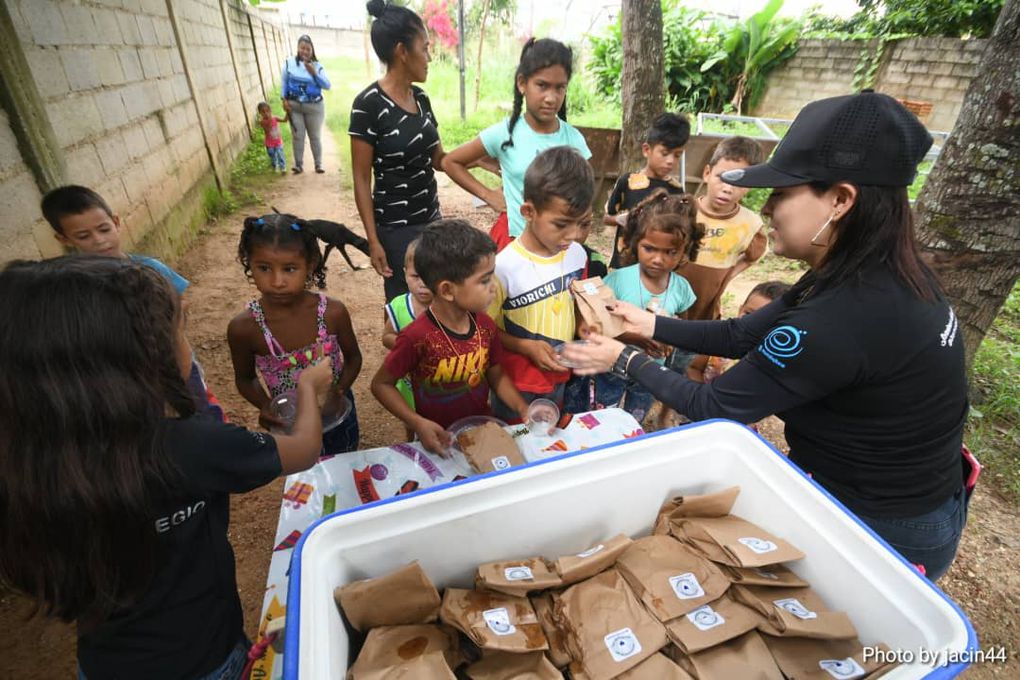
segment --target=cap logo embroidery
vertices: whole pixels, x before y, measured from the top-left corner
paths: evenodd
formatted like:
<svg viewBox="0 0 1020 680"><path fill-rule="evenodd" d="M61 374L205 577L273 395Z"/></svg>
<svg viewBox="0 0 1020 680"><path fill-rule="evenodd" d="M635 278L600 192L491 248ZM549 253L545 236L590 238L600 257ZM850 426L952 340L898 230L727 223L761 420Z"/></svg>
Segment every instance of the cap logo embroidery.
<svg viewBox="0 0 1020 680"><path fill-rule="evenodd" d="M741 168L729 170L721 174L720 177L725 181L739 181L745 174L745 170Z"/></svg>

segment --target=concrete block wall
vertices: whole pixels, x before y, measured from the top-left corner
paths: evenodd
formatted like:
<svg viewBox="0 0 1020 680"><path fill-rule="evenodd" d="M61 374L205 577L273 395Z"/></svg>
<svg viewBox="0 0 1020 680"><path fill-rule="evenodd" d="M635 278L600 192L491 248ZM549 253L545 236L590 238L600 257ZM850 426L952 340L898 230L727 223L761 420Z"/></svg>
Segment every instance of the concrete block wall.
<svg viewBox="0 0 1020 680"><path fill-rule="evenodd" d="M924 121L930 129L950 132L958 116L967 89L976 72L987 41L949 38L911 38L888 45L876 75L874 89L898 98L932 103L931 113ZM872 41L804 40L795 56L769 76L768 89L754 113L761 116L791 118L807 103L816 99L852 93L854 74L864 54L874 51L876 43Z"/></svg>
<svg viewBox="0 0 1020 680"><path fill-rule="evenodd" d="M285 30L253 15L251 20L263 42L254 42L243 0L225 0L227 23L219 0L172 0L181 33L176 35L166 0L2 0L11 16L18 43L31 72L17 75L33 80L66 166L63 182L89 185L101 193L123 220L128 248L145 248L157 256L173 258L189 238L188 225L199 219L204 188L215 185L209 153L216 156L221 168L227 168L248 141L248 116L254 116L254 104L263 97L255 52L268 70L280 70L279 51L272 39ZM3 111L0 132L0 207L7 208L0 230L0 262L17 257L54 256L62 250L38 215L38 203L43 190L20 154L10 123L11 112ZM235 47L236 71L226 36L229 29ZM195 94L189 85L182 51L186 54ZM203 135L198 107L206 124Z"/></svg>

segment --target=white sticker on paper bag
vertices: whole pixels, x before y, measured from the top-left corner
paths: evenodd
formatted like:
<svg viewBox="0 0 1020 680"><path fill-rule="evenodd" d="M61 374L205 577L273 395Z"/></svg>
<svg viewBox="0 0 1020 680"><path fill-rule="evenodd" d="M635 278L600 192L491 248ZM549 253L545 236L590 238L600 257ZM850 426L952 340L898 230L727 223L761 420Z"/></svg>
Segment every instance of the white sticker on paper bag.
<svg viewBox="0 0 1020 680"><path fill-rule="evenodd" d="M583 289L586 294L591 295L596 295L598 292L598 288L594 283L590 282L585 282L583 285Z"/></svg>
<svg viewBox="0 0 1020 680"><path fill-rule="evenodd" d="M512 466L507 456L499 456L492 459L492 464L495 470L502 470L507 469Z"/></svg>
<svg viewBox="0 0 1020 680"><path fill-rule="evenodd" d="M483 617L489 629L495 634L499 636L513 635L516 631L516 627L511 623L509 614L506 608L489 609L483 612Z"/></svg>
<svg viewBox="0 0 1020 680"><path fill-rule="evenodd" d="M621 662L641 653L642 649L639 641L630 628L624 628L604 636L604 641L612 657L615 662Z"/></svg>
<svg viewBox="0 0 1020 680"><path fill-rule="evenodd" d="M738 538L738 542L742 544L757 554L762 554L778 550L777 545L771 541L754 537Z"/></svg>
<svg viewBox="0 0 1020 680"><path fill-rule="evenodd" d="M705 596L705 592L694 574L688 572L676 576L670 577L669 582L674 592L679 599L693 599Z"/></svg>
<svg viewBox="0 0 1020 680"><path fill-rule="evenodd" d="M772 580L779 580L779 576L773 573L757 568L753 568L752 571L760 577Z"/></svg>
<svg viewBox="0 0 1020 680"><path fill-rule="evenodd" d="M795 598L787 598L774 601L774 605L803 620L817 619L817 614L807 608Z"/></svg>
<svg viewBox="0 0 1020 680"><path fill-rule="evenodd" d="M687 614L686 617L693 625L701 631L706 631L724 624L726 619L723 616L716 612L708 605L705 605Z"/></svg>
<svg viewBox="0 0 1020 680"><path fill-rule="evenodd" d="M604 544L600 544L576 555L576 557L581 558L587 558L600 552L605 548Z"/></svg>
<svg viewBox="0 0 1020 680"><path fill-rule="evenodd" d="M842 660L832 659L819 661L819 667L826 672L832 677L842 680L854 680L865 677L866 671L851 657Z"/></svg>
<svg viewBox="0 0 1020 680"><path fill-rule="evenodd" d="M507 581L511 581L534 580L533 573L529 567L525 566L516 566L507 568L504 571L504 576Z"/></svg>

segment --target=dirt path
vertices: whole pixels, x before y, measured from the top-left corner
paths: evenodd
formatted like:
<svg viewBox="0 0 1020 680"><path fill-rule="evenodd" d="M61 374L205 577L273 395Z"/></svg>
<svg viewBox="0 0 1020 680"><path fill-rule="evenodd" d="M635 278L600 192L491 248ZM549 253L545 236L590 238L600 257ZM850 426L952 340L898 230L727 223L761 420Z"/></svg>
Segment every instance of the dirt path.
<svg viewBox="0 0 1020 680"><path fill-rule="evenodd" d="M278 179L263 195L264 205L250 207L241 214L210 225L194 247L178 262L178 269L191 280L189 334L206 371L209 383L233 422L255 427L257 413L235 391L225 333L227 323L256 293L234 259L242 215L269 212L270 206L302 216L335 219L361 231L350 192L341 192L336 142L324 129L325 175L310 173ZM1020 664L1016 659L1020 629L1020 519L1016 509L989 492L987 485L979 488L971 507L971 517L958 560L942 585L972 619L985 649L1002 644L1014 655L1012 665L986 664L967 672L967 678L1020 677ZM368 389L369 380L384 356L380 338L383 297L381 279L369 268L354 273L337 254L332 255L327 291L349 307L364 358L363 372L353 387L359 407L363 449L390 443L402 436L402 427L374 401ZM45 680L74 676L74 627L27 619L30 609L24 599L0 594L0 628L7 633L0 638L0 679ZM246 630L251 634L256 630L282 490L282 480L232 500L231 539L237 559L238 586L245 612ZM490 213L473 209L470 198L440 175L440 196L445 216L462 217L483 228L493 220ZM733 283L730 314L756 282L782 276L753 270ZM772 418L762 434L783 447L781 424ZM593 244L605 251L609 236L593 237ZM367 258L354 252L354 263L368 266Z"/></svg>

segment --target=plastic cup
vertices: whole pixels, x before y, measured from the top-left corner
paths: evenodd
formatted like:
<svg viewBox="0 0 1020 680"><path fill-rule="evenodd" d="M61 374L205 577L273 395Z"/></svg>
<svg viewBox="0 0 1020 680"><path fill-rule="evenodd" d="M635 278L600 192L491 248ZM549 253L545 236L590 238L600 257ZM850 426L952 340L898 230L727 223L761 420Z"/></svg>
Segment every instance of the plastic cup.
<svg viewBox="0 0 1020 680"><path fill-rule="evenodd" d="M562 357L563 350L569 346L575 346L582 347L591 344L586 340L575 340L577 341L564 342L553 347L557 362L561 365L567 368L577 368L578 365Z"/></svg>
<svg viewBox="0 0 1020 680"><path fill-rule="evenodd" d="M553 401L539 397L530 403L527 413L527 426L530 434L540 437L550 436L557 425L560 415L559 409Z"/></svg>

